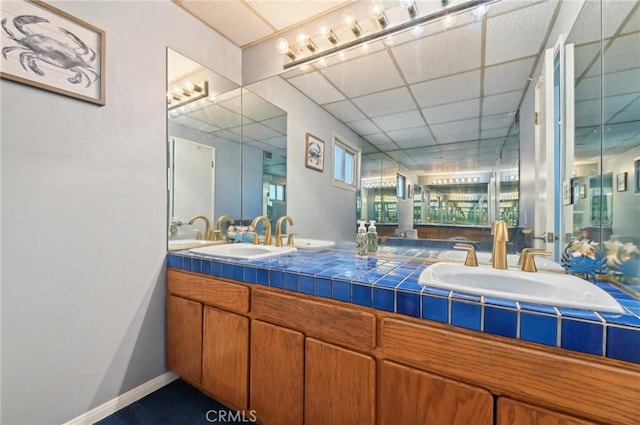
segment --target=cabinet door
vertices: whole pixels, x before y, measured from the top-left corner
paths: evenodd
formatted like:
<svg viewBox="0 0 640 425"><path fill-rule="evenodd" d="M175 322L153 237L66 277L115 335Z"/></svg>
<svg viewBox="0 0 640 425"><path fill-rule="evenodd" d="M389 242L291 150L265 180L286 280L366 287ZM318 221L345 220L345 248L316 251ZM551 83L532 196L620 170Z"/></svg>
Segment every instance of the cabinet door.
<svg viewBox="0 0 640 425"><path fill-rule="evenodd" d="M380 370L379 387L379 407L380 425L398 425L436 424L463 425L471 424L480 425L493 425L493 397L488 391L388 361L383 361Z"/></svg>
<svg viewBox="0 0 640 425"><path fill-rule="evenodd" d="M305 346L305 425L347 424L352 425L373 425L375 421L375 372L376 366L373 357L325 343L311 338L306 338Z"/></svg>
<svg viewBox="0 0 640 425"><path fill-rule="evenodd" d="M566 415L506 398L500 397L497 403L497 418L496 425L595 425L595 423L576 418Z"/></svg>
<svg viewBox="0 0 640 425"><path fill-rule="evenodd" d="M167 359L168 367L186 380L196 384L201 383L202 339L202 324L203 306L199 303L175 296L169 295L167 299Z"/></svg>
<svg viewBox="0 0 640 425"><path fill-rule="evenodd" d="M303 423L304 347L304 337L302 333L259 321L253 319L251 326L250 409L254 411L259 422L264 425L276 425L281 424L294 425Z"/></svg>
<svg viewBox="0 0 640 425"><path fill-rule="evenodd" d="M219 401L233 409L242 410L247 408L248 398L248 375L249 319L239 315L205 306L204 313L204 322L202 366L202 388Z"/></svg>

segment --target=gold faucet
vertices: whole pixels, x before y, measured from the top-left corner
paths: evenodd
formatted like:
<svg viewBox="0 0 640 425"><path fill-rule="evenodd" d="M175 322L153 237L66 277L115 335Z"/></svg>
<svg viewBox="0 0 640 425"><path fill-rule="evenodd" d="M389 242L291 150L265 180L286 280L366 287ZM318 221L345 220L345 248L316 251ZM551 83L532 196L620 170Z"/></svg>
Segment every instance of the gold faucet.
<svg viewBox="0 0 640 425"><path fill-rule="evenodd" d="M501 220L493 222L492 226L493 243L492 256L492 267L496 269L507 269L507 253L506 244L508 241L508 231L506 222Z"/></svg>
<svg viewBox="0 0 640 425"><path fill-rule="evenodd" d="M264 245L271 245L271 223L268 217L264 215L262 215L255 218L252 223L251 226L255 229L260 221L264 221L265 225L265 234Z"/></svg>
<svg viewBox="0 0 640 425"><path fill-rule="evenodd" d="M222 227L223 223L228 222L231 224L235 223L233 218L229 215L223 214L218 219L216 223L216 230L212 232L213 234L212 233L213 240L221 240L222 238Z"/></svg>
<svg viewBox="0 0 640 425"><path fill-rule="evenodd" d="M523 250L521 257L525 257L522 260L522 271L529 272L537 272L537 270L534 259L535 255L540 255L551 256L552 254L551 252L533 249L527 251Z"/></svg>
<svg viewBox="0 0 640 425"><path fill-rule="evenodd" d="M469 244L456 244L453 248L455 249L468 251L464 264L467 266L478 266L477 256L476 253L475 248L473 245Z"/></svg>
<svg viewBox="0 0 640 425"><path fill-rule="evenodd" d="M522 250L518 259L517 267L518 265L519 267L523 265L524 261L530 252L535 251L542 251L544 250L529 247L522 249Z"/></svg>
<svg viewBox="0 0 640 425"><path fill-rule="evenodd" d="M202 215L196 215L191 218L188 222L189 225L193 225L194 222L198 219L202 219L205 223L204 239L209 241L211 234L211 228L209 219L206 216ZM197 233L196 239L200 240L203 238L203 234Z"/></svg>
<svg viewBox="0 0 640 425"><path fill-rule="evenodd" d="M282 237L284 236L282 233L282 225L284 221L287 221L289 225L294 225L293 220L288 216L286 215L281 217L277 220L276 229L276 234L275 247L282 247ZM288 246L290 241L293 246L293 241L292 234L290 234L287 244Z"/></svg>

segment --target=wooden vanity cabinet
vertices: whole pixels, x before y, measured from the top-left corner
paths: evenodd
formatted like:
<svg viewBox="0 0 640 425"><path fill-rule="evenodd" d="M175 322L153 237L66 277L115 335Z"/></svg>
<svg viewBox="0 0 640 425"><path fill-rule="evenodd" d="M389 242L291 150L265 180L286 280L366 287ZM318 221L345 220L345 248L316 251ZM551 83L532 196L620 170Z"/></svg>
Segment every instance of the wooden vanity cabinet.
<svg viewBox="0 0 640 425"><path fill-rule="evenodd" d="M358 425L375 425L375 409L376 367L374 358L370 356L330 344L308 337L305 342L305 425L343 424Z"/></svg>
<svg viewBox="0 0 640 425"><path fill-rule="evenodd" d="M202 347L202 330L203 304L170 294L167 298L167 362L169 368L190 382L197 384L201 383Z"/></svg>
<svg viewBox="0 0 640 425"><path fill-rule="evenodd" d="M259 422L266 425L273 424L302 425L304 421L303 415L304 397L304 335L299 332L257 320L252 320L251 324L250 363L250 409L254 411Z"/></svg>
<svg viewBox="0 0 640 425"><path fill-rule="evenodd" d="M380 425L414 424L483 425L493 425L493 397L491 393L485 390L435 375L386 360L381 362L379 374L379 389L378 412Z"/></svg>
<svg viewBox="0 0 640 425"><path fill-rule="evenodd" d="M202 388L223 404L238 410L244 410L248 408L249 336L249 318L207 306L204 310L202 356Z"/></svg>
<svg viewBox="0 0 640 425"><path fill-rule="evenodd" d="M596 423L576 418L563 414L503 397L498 397L496 412L497 416L496 425L596 425Z"/></svg>

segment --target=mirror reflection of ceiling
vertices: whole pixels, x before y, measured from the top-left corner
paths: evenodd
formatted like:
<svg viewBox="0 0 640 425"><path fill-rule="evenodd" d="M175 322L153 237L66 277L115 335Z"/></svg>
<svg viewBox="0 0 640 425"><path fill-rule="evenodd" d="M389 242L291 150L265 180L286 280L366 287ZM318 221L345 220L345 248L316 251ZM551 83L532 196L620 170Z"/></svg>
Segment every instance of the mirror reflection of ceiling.
<svg viewBox="0 0 640 425"><path fill-rule="evenodd" d="M168 119L173 123L208 134L215 138L254 147L266 152L263 173L280 176L286 176L286 112L257 96L246 89L239 89L238 85L169 48L168 53L168 92L175 86L179 86L188 81L198 85L207 80L209 88L209 96L172 109L168 111Z"/></svg>
<svg viewBox="0 0 640 425"><path fill-rule="evenodd" d="M287 81L373 145L419 175L518 168L518 114L524 95L539 67L542 54L562 3L556 0L501 0L490 5L486 14L480 16L471 11L455 16L454 22L437 21L423 26L421 34L415 36L408 32L398 35L393 39L369 43L366 51L352 50L343 59L329 58L323 62L281 74ZM638 57L626 36L638 31L638 1L606 1L603 27L605 31L605 85L611 73L611 85L619 88L606 91L605 116L606 123L619 124L638 112L637 79ZM246 15L236 9L247 7L276 33L304 24L349 2L291 1L204 2L176 0L178 4L232 41L243 32L248 39L235 44L242 47L264 40L268 32L254 35L252 25L244 24L231 28L219 22L230 22ZM578 85L576 91L576 161L586 160L598 154L599 135L594 133L592 120L597 113L599 94L599 63L593 63L599 47L600 2L587 1L579 19L590 19L590 24L572 33L568 41L577 44L576 52ZM632 122L608 130L621 132L619 150L637 141L637 125ZM287 22L275 23L279 15L286 16ZM327 7L326 12L316 9L321 3Z"/></svg>

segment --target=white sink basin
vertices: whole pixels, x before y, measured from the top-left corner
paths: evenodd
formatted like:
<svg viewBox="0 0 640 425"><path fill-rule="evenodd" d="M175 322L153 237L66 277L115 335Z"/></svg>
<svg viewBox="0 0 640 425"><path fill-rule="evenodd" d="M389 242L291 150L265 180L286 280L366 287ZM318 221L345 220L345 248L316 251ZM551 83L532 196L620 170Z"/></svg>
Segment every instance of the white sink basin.
<svg viewBox="0 0 640 425"><path fill-rule="evenodd" d="M280 247L250 244L246 243L235 243L233 244L224 244L190 249L190 252L203 255L247 260L267 258L294 252L298 249L290 246Z"/></svg>
<svg viewBox="0 0 640 425"><path fill-rule="evenodd" d="M565 272L561 265L550 259L540 256L536 256L535 259L536 268L540 271L544 271ZM467 252L462 250L448 250L440 252L437 256L438 259L454 261L464 262L467 254ZM491 253L487 252L476 252L477 258L479 264L491 264ZM511 255L507 255L507 263L509 267L519 267L518 265L519 255L509 254Z"/></svg>
<svg viewBox="0 0 640 425"><path fill-rule="evenodd" d="M172 251L188 249L196 247L206 246L211 245L222 243L222 241L201 240L195 239L178 239L176 240L169 240L168 245L169 251Z"/></svg>
<svg viewBox="0 0 640 425"><path fill-rule="evenodd" d="M515 270L500 270L487 267L471 267L458 264L441 262L431 265L422 272L418 280L421 285L430 286L477 295L481 295L517 301L588 310L617 313L624 313L623 309L611 295L589 282L574 276L566 274L540 272L534 273Z"/></svg>

